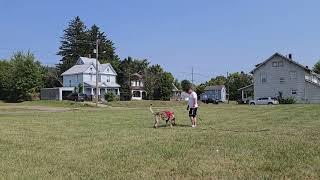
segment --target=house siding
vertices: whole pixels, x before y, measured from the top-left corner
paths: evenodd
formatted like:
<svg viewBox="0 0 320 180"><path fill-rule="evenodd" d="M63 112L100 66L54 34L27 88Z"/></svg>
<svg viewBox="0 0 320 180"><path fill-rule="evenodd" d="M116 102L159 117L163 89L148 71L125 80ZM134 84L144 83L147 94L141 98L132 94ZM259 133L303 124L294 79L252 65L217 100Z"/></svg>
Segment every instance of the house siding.
<svg viewBox="0 0 320 180"><path fill-rule="evenodd" d="M306 99L307 103L320 103L320 86L318 85L313 84L309 82L305 82L306 92Z"/></svg>
<svg viewBox="0 0 320 180"><path fill-rule="evenodd" d="M295 98L297 102L305 102L305 70L302 68L294 64L279 56L275 56L269 61L254 71L253 75L254 81L254 98L271 97L278 97L281 91L284 98L293 97ZM273 67L273 62L282 62L284 66L280 67ZM264 84L261 80L261 76L265 76L267 80ZM295 72L295 78L292 78L291 72ZM292 94L292 90L294 90L298 93Z"/></svg>
<svg viewBox="0 0 320 180"><path fill-rule="evenodd" d="M67 75L63 76L63 86L66 87L78 87L79 83L81 83L83 80L83 75L81 74L75 74L73 75Z"/></svg>
<svg viewBox="0 0 320 180"><path fill-rule="evenodd" d="M205 94L209 97L207 98L213 98L218 99L223 102L227 101L226 100L226 88L223 88L219 90L206 90L204 94Z"/></svg>

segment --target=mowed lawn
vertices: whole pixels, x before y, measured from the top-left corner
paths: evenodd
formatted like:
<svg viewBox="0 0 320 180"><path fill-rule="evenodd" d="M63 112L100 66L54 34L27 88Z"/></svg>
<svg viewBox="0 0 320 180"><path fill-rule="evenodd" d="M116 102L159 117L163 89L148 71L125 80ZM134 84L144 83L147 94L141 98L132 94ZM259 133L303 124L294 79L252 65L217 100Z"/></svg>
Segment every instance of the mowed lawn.
<svg viewBox="0 0 320 180"><path fill-rule="evenodd" d="M290 105L268 106L225 105L201 105L199 112L201 120L197 129L192 129L186 113L186 106L180 103L160 102L124 102L112 103L113 107L105 107L95 108L63 102L37 102L10 104L0 103L0 179L25 179L49 179L53 178L64 179L188 179L276 179L280 178L289 179L320 179L320 105ZM153 117L147 108L150 103L154 104L156 110L166 106L176 112L178 126L173 128L165 127L153 129Z"/></svg>

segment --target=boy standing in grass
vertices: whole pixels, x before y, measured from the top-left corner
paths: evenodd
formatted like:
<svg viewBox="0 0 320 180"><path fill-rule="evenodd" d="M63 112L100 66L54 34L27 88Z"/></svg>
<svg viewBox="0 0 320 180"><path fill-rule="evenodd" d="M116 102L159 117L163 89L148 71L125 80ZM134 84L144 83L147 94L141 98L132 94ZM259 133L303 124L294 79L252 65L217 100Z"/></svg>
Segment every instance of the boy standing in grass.
<svg viewBox="0 0 320 180"><path fill-rule="evenodd" d="M197 125L197 117L196 119L197 114L198 104L197 100L198 100L196 92L195 93L191 87L189 87L187 91L188 95L189 93L189 98L187 110L189 110L189 116L192 124L192 128L195 128Z"/></svg>

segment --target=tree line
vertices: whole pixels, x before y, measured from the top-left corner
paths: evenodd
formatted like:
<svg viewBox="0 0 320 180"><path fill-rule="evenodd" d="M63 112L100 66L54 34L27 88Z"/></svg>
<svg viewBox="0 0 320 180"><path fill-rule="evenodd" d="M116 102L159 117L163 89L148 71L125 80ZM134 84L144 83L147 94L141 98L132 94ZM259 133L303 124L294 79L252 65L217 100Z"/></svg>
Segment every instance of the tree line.
<svg viewBox="0 0 320 180"><path fill-rule="evenodd" d="M87 28L83 21L78 16L69 22L68 27L64 30L64 34L61 38L59 50L56 55L61 56L61 60L56 66L52 67L43 66L40 62L36 60L34 55L28 51L27 53L19 52L15 53L10 60L0 60L0 99L15 102L19 101L30 100L38 96L41 88L46 87L62 87L62 81L61 74L76 64L79 56L96 58L94 50L96 47L96 42L99 38L99 63L110 63L114 68L118 74L117 81L120 85L121 100L131 100L131 79L133 74L137 73L143 76L145 80L145 89L147 93L147 99L170 100L171 94L175 80L172 74L166 71L159 65L151 65L149 60L145 59L136 59L129 57L121 60L116 53L114 44L100 28L96 25Z"/></svg>
<svg viewBox="0 0 320 180"><path fill-rule="evenodd" d="M164 100L169 100L173 89L173 83L178 89L182 89L181 84L170 72L166 72L159 64L151 65L149 60L145 59L136 59L129 57L121 60L116 53L116 49L111 39L110 40L104 31L103 33L97 25L92 25L89 29L85 24L78 16L69 22L68 26L65 30L60 42L60 46L57 55L61 56L61 60L56 66L52 67L43 66L40 62L36 60L35 56L29 52L25 53L21 52L14 53L9 60L0 60L0 99L14 102L34 99L39 93L41 88L46 87L58 87L62 85L61 73L72 67L76 62L80 56L91 57L95 59L96 55L94 51L97 39L99 39L99 61L102 63L110 63L118 73L117 80L121 87L121 100L130 100L132 95L130 90L132 74L138 73L144 77L145 83L145 89L147 93L147 99ZM217 85L224 85L229 87L229 96L230 100L236 100L240 99L239 88L246 86L252 83L252 76L243 72L231 73L228 77L223 76L219 76L212 78L206 82L195 87L198 94L202 94L206 86ZM320 60L313 68L313 72L320 73Z"/></svg>

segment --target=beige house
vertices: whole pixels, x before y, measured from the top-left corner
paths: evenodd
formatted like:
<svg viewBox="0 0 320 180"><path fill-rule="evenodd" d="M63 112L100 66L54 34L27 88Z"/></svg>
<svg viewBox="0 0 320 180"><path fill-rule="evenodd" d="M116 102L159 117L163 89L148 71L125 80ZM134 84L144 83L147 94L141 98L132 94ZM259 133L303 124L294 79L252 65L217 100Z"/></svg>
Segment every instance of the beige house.
<svg viewBox="0 0 320 180"><path fill-rule="evenodd" d="M320 75L315 73L306 66L300 64L292 59L292 55L290 53L287 57L277 53L276 53L267 59L263 62L257 65L251 72L253 74L254 84L253 82L254 92L254 98L271 97L277 97L281 96L285 98L293 97L299 103L320 103Z"/></svg>
<svg viewBox="0 0 320 180"><path fill-rule="evenodd" d="M136 73L131 76L131 91L132 95L131 99L134 100L142 100L146 98L146 93L144 84L144 80L143 76L137 73Z"/></svg>

